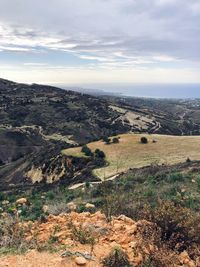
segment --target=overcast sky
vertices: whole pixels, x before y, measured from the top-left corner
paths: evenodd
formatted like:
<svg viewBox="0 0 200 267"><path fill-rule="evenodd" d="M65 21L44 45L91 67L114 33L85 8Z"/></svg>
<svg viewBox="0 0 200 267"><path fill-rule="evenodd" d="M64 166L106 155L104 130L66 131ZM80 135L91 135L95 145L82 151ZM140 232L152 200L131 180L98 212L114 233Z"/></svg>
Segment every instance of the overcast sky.
<svg viewBox="0 0 200 267"><path fill-rule="evenodd" d="M70 84L113 83L200 83L200 0L0 0L0 77L23 82L58 83Z"/></svg>

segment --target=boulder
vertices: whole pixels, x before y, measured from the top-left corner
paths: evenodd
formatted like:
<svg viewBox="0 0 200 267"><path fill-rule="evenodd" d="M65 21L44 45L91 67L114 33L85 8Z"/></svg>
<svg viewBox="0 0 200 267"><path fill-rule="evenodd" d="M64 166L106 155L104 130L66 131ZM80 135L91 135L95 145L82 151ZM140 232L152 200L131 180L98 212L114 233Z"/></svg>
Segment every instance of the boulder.
<svg viewBox="0 0 200 267"><path fill-rule="evenodd" d="M75 259L75 263L80 266L83 266L87 264L87 262L85 258L83 257L76 257Z"/></svg>
<svg viewBox="0 0 200 267"><path fill-rule="evenodd" d="M67 204L67 208L71 211L75 211L77 207L75 203L74 202L70 202Z"/></svg>
<svg viewBox="0 0 200 267"><path fill-rule="evenodd" d="M7 200L3 200L2 203L2 205L8 205L10 202Z"/></svg>
<svg viewBox="0 0 200 267"><path fill-rule="evenodd" d="M85 207L88 209L92 209L95 208L95 205L90 203L86 203Z"/></svg>
<svg viewBox="0 0 200 267"><path fill-rule="evenodd" d="M21 198L17 200L16 203L18 205L23 205L28 203L26 202L28 202L26 198Z"/></svg>
<svg viewBox="0 0 200 267"><path fill-rule="evenodd" d="M50 208L46 205L43 205L42 210L44 213L47 213L49 209Z"/></svg>

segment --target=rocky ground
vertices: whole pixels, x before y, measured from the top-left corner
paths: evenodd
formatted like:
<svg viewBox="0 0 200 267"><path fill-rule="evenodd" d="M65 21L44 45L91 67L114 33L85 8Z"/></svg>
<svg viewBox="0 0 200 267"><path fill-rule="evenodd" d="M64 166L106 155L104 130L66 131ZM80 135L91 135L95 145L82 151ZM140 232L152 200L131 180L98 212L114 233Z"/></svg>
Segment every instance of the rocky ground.
<svg viewBox="0 0 200 267"><path fill-rule="evenodd" d="M169 265L155 265L158 266L186 266L191 267L200 266L199 263L191 260L186 251L177 254L174 252L157 246L152 230L154 226L152 223L144 220L136 222L129 218L123 215L117 217L113 217L109 223L105 216L99 212L92 214L88 212L80 213L73 212L66 214L62 214L58 216L49 215L47 219L43 217L43 221L19 223L19 227L23 230L25 242L32 243L37 243L38 247L46 246L51 244L54 248L63 247L57 252L52 253L48 252L39 252L35 249L30 251L23 255L0 256L0 267L10 266L11 267L36 267L41 266L48 267L63 266L61 267L80 266L86 266L90 267L101 266L124 266L122 265L103 265L103 260L114 250L124 251L127 255L131 266L155 266L153 265L141 265L148 262L153 256L158 257L160 262L169 262Z"/></svg>

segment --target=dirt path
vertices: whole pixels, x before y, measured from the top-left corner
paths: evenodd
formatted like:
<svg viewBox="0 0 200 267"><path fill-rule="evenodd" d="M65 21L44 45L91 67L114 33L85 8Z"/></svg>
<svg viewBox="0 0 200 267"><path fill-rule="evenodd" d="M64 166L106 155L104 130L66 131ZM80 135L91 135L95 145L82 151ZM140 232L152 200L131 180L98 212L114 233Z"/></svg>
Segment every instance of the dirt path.
<svg viewBox="0 0 200 267"><path fill-rule="evenodd" d="M57 253L49 253L45 252L41 253L34 250L33 250L24 255L16 255L6 256L0 257L0 267L75 267L79 266L73 261L75 260L71 260L68 258L63 258ZM99 267L101 266L93 261L87 263L87 267Z"/></svg>

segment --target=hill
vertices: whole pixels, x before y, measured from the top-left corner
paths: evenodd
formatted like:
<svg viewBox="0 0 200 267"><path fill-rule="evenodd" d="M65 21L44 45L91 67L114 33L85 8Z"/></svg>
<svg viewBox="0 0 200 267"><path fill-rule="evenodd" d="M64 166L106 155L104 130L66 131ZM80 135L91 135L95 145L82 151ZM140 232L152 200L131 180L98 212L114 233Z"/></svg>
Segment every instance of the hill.
<svg viewBox="0 0 200 267"><path fill-rule="evenodd" d="M103 150L106 156L107 166L102 167L94 169L94 174L103 180L104 179L111 178L116 175L122 172L125 172L131 168L139 168L153 164L160 164L171 165L176 164L180 162L185 162L188 158L191 160L200 160L200 136L180 136L154 135L128 134L118 135L119 139L119 143L113 143L107 144L101 140L94 142L88 144L88 146L93 152L97 149ZM78 157L85 156L81 151L81 147L76 147L63 150L63 154ZM142 144L140 140L142 136L146 136L148 140L148 144Z"/></svg>
<svg viewBox="0 0 200 267"><path fill-rule="evenodd" d="M34 84L29 85L17 83L0 78L0 186L2 190L11 186L19 187L50 183L56 183L60 181L67 184L86 181L84 179L97 180L90 173L97 163L86 158L78 159L60 153L61 150L97 141L106 136L111 136L130 132L143 133L179 135L188 134L198 135L200 133L199 112L200 100L162 100L131 98L108 96L97 97L49 86ZM116 152L113 156L113 161L109 159L112 148L117 147L111 145L106 152L108 159L111 163L107 168L100 170L102 179L102 170L108 172L107 176L113 175L117 169L123 171L136 166L140 167L156 161L163 149L156 155L149 150L152 155L145 155L139 152L135 152L135 162L132 155L127 155L131 158L121 163L121 159L116 161ZM194 153L186 155L188 151L182 150L183 154L177 157L183 161L188 157L198 158L198 153L192 143L188 144L194 147ZM121 155L125 155L125 149L131 153L126 146L122 147L120 141L119 148L123 150ZM159 147L160 141L153 147ZM140 160L143 155L147 158ZM97 144L101 147L101 142ZM137 149L142 147L134 147Z"/></svg>
<svg viewBox="0 0 200 267"><path fill-rule="evenodd" d="M61 149L77 144L85 143L99 138L104 135L109 135L128 131L130 127L124 125L119 121L116 120L118 113L109 108L109 103L105 100L90 96L49 86L38 85L34 84L30 85L22 84L0 79L0 174L1 188L19 184L22 185L37 182L46 182L51 183L63 178L69 183L75 172L80 169L81 164L77 163L73 168L69 168L66 157L60 155Z"/></svg>

